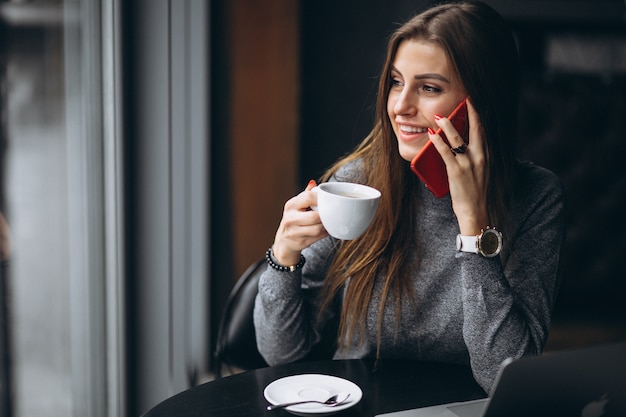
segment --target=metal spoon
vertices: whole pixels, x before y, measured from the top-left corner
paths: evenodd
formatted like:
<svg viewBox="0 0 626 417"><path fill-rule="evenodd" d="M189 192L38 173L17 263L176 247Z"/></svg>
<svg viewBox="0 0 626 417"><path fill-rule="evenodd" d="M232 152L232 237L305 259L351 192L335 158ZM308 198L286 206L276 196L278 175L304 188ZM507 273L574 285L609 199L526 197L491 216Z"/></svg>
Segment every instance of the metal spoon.
<svg viewBox="0 0 626 417"><path fill-rule="evenodd" d="M330 397L324 401L310 400L306 400L294 402L286 403L271 405L267 406L268 411L292 406L301 404L310 403L316 403L332 407L339 405L343 403L347 400L351 393L345 392L341 392L337 394Z"/></svg>

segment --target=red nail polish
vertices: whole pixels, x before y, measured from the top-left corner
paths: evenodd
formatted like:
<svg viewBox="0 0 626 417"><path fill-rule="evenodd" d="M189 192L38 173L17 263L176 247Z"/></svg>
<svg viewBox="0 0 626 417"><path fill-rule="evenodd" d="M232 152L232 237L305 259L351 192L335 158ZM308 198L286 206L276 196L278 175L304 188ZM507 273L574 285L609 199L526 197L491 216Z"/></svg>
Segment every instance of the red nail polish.
<svg viewBox="0 0 626 417"><path fill-rule="evenodd" d="M428 129L428 133L432 135L436 134L435 133L434 129L433 129L429 127Z"/></svg>
<svg viewBox="0 0 626 417"><path fill-rule="evenodd" d="M308 184L309 188L310 186L314 186L316 185L316 181L314 180L310 180Z"/></svg>
<svg viewBox="0 0 626 417"><path fill-rule="evenodd" d="M444 116L438 114L434 114L436 115L434 116L436 120L439 120L443 118Z"/></svg>

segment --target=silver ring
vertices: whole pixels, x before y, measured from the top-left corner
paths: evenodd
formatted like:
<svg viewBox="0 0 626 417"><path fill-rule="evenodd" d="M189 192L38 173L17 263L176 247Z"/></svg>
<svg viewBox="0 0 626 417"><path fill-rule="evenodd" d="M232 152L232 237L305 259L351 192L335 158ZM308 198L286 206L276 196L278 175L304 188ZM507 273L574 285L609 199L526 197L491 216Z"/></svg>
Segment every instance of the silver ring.
<svg viewBox="0 0 626 417"><path fill-rule="evenodd" d="M464 154L467 150L467 145L464 143L458 147L454 148L450 148L450 149L455 156L458 154Z"/></svg>

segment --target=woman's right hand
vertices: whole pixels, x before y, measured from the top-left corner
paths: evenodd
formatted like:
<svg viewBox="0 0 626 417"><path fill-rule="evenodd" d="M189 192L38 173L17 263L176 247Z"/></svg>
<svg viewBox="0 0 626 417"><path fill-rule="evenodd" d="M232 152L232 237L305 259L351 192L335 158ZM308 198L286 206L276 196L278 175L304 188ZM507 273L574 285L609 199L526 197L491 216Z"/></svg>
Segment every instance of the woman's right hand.
<svg viewBox="0 0 626 417"><path fill-rule="evenodd" d="M321 222L318 211L311 210L311 207L317 205L317 197L316 193L311 191L317 185L315 181L311 180L304 191L289 200L285 204L283 214L280 224L276 233L272 251L276 261L283 265L294 265L300 261L301 251L312 244L328 235Z"/></svg>
<svg viewBox="0 0 626 417"><path fill-rule="evenodd" d="M449 148L460 146L465 143L448 118L440 118L436 122L445 132L450 141L449 145L438 135L429 134L430 138L437 148L445 163L449 181L452 207L459 224L459 230L462 235L472 236L479 235L484 227L491 224L487 208L488 164L485 145L484 133L479 116L472 103L469 97L467 103L469 122L469 141L465 153L457 155Z"/></svg>

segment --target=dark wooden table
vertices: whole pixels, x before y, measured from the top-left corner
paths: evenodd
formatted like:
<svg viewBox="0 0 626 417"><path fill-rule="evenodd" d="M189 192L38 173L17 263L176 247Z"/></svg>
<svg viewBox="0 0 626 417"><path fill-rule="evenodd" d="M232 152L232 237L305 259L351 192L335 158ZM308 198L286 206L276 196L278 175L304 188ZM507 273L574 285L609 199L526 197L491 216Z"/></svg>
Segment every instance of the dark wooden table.
<svg viewBox="0 0 626 417"><path fill-rule="evenodd" d="M350 380L358 385L363 392L363 397L359 403L348 409L338 412L337 416L354 416L371 417L383 413L450 402L477 399L486 397L485 393L475 381L468 367L437 363L414 362L402 360L381 360L375 370L373 360L338 360L334 361L304 362L264 368L226 377L197 386L169 398L145 413L142 417L197 417L206 416L217 417L292 416L285 410L266 411L267 402L263 395L264 388L273 381L286 376L310 373L333 375Z"/></svg>

